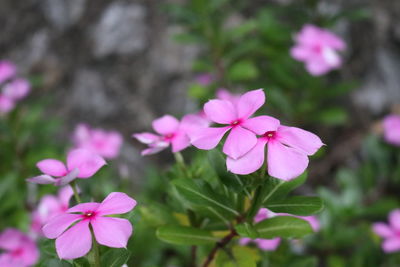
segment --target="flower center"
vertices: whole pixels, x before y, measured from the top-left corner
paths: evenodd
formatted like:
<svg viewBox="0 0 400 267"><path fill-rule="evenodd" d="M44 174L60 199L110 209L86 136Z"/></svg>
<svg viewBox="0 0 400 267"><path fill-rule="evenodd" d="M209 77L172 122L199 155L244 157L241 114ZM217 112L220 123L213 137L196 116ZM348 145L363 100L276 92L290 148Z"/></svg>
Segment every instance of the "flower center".
<svg viewBox="0 0 400 267"><path fill-rule="evenodd" d="M167 141L171 140L175 135L174 133L172 133L164 135L164 140Z"/></svg>
<svg viewBox="0 0 400 267"><path fill-rule="evenodd" d="M241 119L236 119L238 120L234 120L233 123L232 121L230 125L234 127L239 125L243 122L242 121Z"/></svg>
<svg viewBox="0 0 400 267"><path fill-rule="evenodd" d="M22 255L23 251L21 248L19 248L11 252L11 255L14 257L18 257Z"/></svg>
<svg viewBox="0 0 400 267"><path fill-rule="evenodd" d="M93 219L96 215L97 214L93 211L88 211L84 213L83 216L84 219Z"/></svg>
<svg viewBox="0 0 400 267"><path fill-rule="evenodd" d="M276 134L276 131L266 131L268 132L264 133L263 137L267 138L269 140L274 138Z"/></svg>

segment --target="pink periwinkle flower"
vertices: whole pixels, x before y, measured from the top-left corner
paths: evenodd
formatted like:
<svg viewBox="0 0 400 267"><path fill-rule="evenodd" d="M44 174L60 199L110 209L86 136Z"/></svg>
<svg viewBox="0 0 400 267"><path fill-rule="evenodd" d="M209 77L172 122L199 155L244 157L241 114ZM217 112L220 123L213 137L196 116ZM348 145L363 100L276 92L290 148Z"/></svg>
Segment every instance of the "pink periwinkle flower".
<svg viewBox="0 0 400 267"><path fill-rule="evenodd" d="M112 192L100 203L91 202L79 204L67 210L67 212L51 219L43 228L43 232L46 237L52 239L56 238L55 246L58 256L62 259L72 259L81 257L85 255L90 251L92 244L92 238L89 223L93 231L94 237L99 244L110 247L119 248L126 247L128 241L132 233L132 224L126 219L111 217L108 215L113 215L126 213L132 210L136 205L136 201L124 193L116 192Z"/></svg>
<svg viewBox="0 0 400 267"><path fill-rule="evenodd" d="M247 238L242 238L238 241L240 245L246 245L252 242L256 244L261 250L266 251L272 251L276 250L280 243L281 242L281 238L266 239L259 238L255 239ZM269 210L265 208L261 208L258 212L256 216L254 218L254 222L257 223L267 219L271 217L273 217L273 213L269 211Z"/></svg>
<svg viewBox="0 0 400 267"><path fill-rule="evenodd" d="M196 76L196 80L200 85L207 86L211 84L214 80L214 78L212 74L208 73L201 73Z"/></svg>
<svg viewBox="0 0 400 267"><path fill-rule="evenodd" d="M39 252L37 247L34 241L30 237L18 230L13 228L9 228L0 233L0 249L4 250L4 252L0 254L0 267L23 267L32 266L38 261L39 257Z"/></svg>
<svg viewBox="0 0 400 267"><path fill-rule="evenodd" d="M30 84L26 79L20 78L18 78L11 81L4 86L3 91L3 95L15 101L16 101L20 100L24 98L29 94L31 87L30 88Z"/></svg>
<svg viewBox="0 0 400 267"><path fill-rule="evenodd" d="M219 88L216 93L216 95L217 99L229 101L232 102L236 106L240 98L240 95L236 94L233 94L226 89L224 88Z"/></svg>
<svg viewBox="0 0 400 267"><path fill-rule="evenodd" d="M256 171L261 168L264 163L265 151L265 147L268 147L267 152L268 174L273 177L284 180L290 180L302 174L308 166L309 160L307 156L314 155L323 144L319 137L312 133L299 128L280 125L279 120L275 120L265 124L263 129L267 129L258 140L256 145L246 154L240 158L236 159L228 157L226 162L228 170L234 173L245 175Z"/></svg>
<svg viewBox="0 0 400 267"><path fill-rule="evenodd" d="M69 202L73 194L73 191L70 186L65 186L59 190L57 196L51 195L46 195L42 197L36 209L32 214L32 218L31 231L40 236L42 236L42 227L51 219L56 216L64 213L68 210L69 206Z"/></svg>
<svg viewBox="0 0 400 267"><path fill-rule="evenodd" d="M397 252L400 251L400 209L397 209L390 212L388 218L389 224L381 222L373 224L373 231L378 235L384 239L382 246L383 251L387 253Z"/></svg>
<svg viewBox="0 0 400 267"><path fill-rule="evenodd" d="M0 83L2 83L10 79L16 75L16 71L17 71L15 64L11 62L6 60L2 60L1 62L0 60Z"/></svg>
<svg viewBox="0 0 400 267"><path fill-rule="evenodd" d="M400 146L400 115L389 115L384 118L383 123L384 137L386 141L387 142L394 145L399 146Z"/></svg>
<svg viewBox="0 0 400 267"><path fill-rule="evenodd" d="M73 136L73 140L76 148L83 148L92 151L105 158L110 159L116 158L119 154L120 150L123 140L121 134L116 131L106 131L102 129L91 129L88 125L84 124L79 124L76 128Z"/></svg>
<svg viewBox="0 0 400 267"><path fill-rule="evenodd" d="M157 153L161 151L171 145L173 153L178 152L186 148L190 145L189 139L183 127L181 122L174 117L170 115L165 115L155 120L154 120L152 124L153 128L158 135L151 133L145 132L143 133L133 134L134 138L143 143L148 145L149 147L141 152L142 155L148 155Z"/></svg>
<svg viewBox="0 0 400 267"><path fill-rule="evenodd" d="M204 112L211 121L216 123L226 125L223 127L209 127L200 129L190 136L191 142L196 148L208 150L215 148L223 137L226 132L230 131L223 147L223 152L233 159L237 159L251 150L257 143L257 139L256 134L262 134L269 130L269 124L275 124L277 120L269 116L261 116L250 118L265 102L265 95L262 89L258 89L246 93L241 96L236 104L226 100L213 99L207 102L204 106Z"/></svg>
<svg viewBox="0 0 400 267"><path fill-rule="evenodd" d="M100 168L106 164L105 160L97 154L91 151L84 149L74 149L69 152L67 156L67 163L65 166L63 162L55 159L46 159L41 161L37 163L37 167L43 172L43 174L32 178L27 179L27 181L39 184L53 184L57 186L62 186L67 184L77 178L81 178L84 179L89 178L95 174Z"/></svg>
<svg viewBox="0 0 400 267"><path fill-rule="evenodd" d="M306 64L306 68L309 73L315 76L323 75L333 69L341 67L342 61L337 51L343 51L346 47L345 42L339 37L333 33L325 29L323 29L313 25L307 24L302 29L295 37L296 45L292 48L290 52L293 58Z"/></svg>
<svg viewBox="0 0 400 267"><path fill-rule="evenodd" d="M15 101L12 99L2 94L0 94L0 113L7 113L14 109L15 105Z"/></svg>

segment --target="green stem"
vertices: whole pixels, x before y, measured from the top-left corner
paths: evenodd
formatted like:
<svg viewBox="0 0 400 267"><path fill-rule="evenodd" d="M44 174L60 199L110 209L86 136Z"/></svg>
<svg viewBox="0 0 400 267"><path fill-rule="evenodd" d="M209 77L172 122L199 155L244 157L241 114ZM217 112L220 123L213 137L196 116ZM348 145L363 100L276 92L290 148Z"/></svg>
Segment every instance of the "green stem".
<svg viewBox="0 0 400 267"><path fill-rule="evenodd" d="M174 155L176 161L181 171L186 178L191 178L190 174L188 170L184 161L184 159L181 153L179 152L175 152Z"/></svg>
<svg viewBox="0 0 400 267"><path fill-rule="evenodd" d="M91 251L88 256L88 259L91 267L101 267L100 260L99 244L97 242L94 235L92 227L90 227L91 234L92 238L92 242L93 246Z"/></svg>
<svg viewBox="0 0 400 267"><path fill-rule="evenodd" d="M81 199L80 199L76 183L77 182L73 181L70 184L70 185L73 191L75 199L78 202L76 203L81 203Z"/></svg>

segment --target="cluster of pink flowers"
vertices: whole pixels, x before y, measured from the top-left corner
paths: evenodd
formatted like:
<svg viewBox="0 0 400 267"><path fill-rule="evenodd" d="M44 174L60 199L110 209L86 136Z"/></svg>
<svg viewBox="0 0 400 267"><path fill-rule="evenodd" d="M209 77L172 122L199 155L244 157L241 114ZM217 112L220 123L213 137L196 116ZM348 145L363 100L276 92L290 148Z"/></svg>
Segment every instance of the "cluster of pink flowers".
<svg viewBox="0 0 400 267"><path fill-rule="evenodd" d="M400 250L400 209L396 209L391 212L388 217L389 224L384 223L380 222L373 224L373 231L385 240L382 243L382 248L384 252L388 253L399 252Z"/></svg>
<svg viewBox="0 0 400 267"><path fill-rule="evenodd" d="M308 156L313 155L323 144L317 135L299 128L281 125L280 121L270 116L252 116L265 103L265 95L262 89L258 89L246 93L240 96L234 96L225 91L219 91L225 99L214 99L207 102L204 106L204 112L206 119L193 115L186 115L181 122L169 115L153 121L153 127L160 136L149 133L134 134L133 136L143 143L148 144L149 148L143 151L142 155L153 154L167 147L171 144L173 152L177 152L187 147L191 144L200 149L210 150L215 148L229 131L222 150L227 156L227 169L233 173L245 175L256 171L261 168L264 163L265 147L268 146L267 152L268 172L271 176L285 180L290 180L302 174L309 164ZM222 127L209 127L210 122L222 125Z"/></svg>
<svg viewBox="0 0 400 267"><path fill-rule="evenodd" d="M290 51L293 58L297 60L305 63L307 71L311 74L315 76L323 75L331 70L339 68L343 64L338 52L343 51L346 47L345 42L339 37L333 33L325 29L323 29L313 25L307 24L302 29L295 37L296 44Z"/></svg>
<svg viewBox="0 0 400 267"><path fill-rule="evenodd" d="M392 114L394 115L389 115L384 118L383 123L384 137L386 141L387 142L394 145L399 146L400 146L400 115L396 115Z"/></svg>
<svg viewBox="0 0 400 267"><path fill-rule="evenodd" d="M13 63L9 61L4 60L0 62L0 113L7 113L11 111L15 106L17 102L25 97L29 93L30 89L30 85L28 81L23 78L17 77L17 68Z"/></svg>

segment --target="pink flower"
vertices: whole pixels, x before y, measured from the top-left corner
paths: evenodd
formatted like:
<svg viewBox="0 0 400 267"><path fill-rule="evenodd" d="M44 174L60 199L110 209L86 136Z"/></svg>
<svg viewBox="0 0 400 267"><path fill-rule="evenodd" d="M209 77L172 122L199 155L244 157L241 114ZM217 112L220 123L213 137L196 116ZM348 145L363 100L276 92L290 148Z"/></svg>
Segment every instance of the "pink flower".
<svg viewBox="0 0 400 267"><path fill-rule="evenodd" d="M227 158L227 167L231 172L242 175L251 173L261 168L264 163L265 151L265 146L268 145L267 153L268 171L269 175L279 179L288 180L295 178L304 172L308 165L308 156L313 155L323 144L318 136L310 132L294 127L282 126L277 119L272 123L266 124L268 129L258 140L256 145L246 154L239 159Z"/></svg>
<svg viewBox="0 0 400 267"><path fill-rule="evenodd" d="M63 162L55 159L46 159L41 161L37 163L37 167L43 172L43 174L32 178L27 179L27 181L40 184L53 184L57 186L62 186L67 184L77 178L89 178L95 174L102 166L106 164L105 160L100 156L88 150L84 149L74 149L69 152L67 156L67 163L65 166Z"/></svg>
<svg viewBox="0 0 400 267"><path fill-rule="evenodd" d="M226 100L232 102L236 106L240 98L240 95L234 94L233 94L226 89L224 88L219 88L216 93L217 98L221 100Z"/></svg>
<svg viewBox="0 0 400 267"><path fill-rule="evenodd" d="M208 150L215 148L226 133L231 130L227 138L223 147L223 152L232 158L237 159L251 150L257 143L257 139L256 134L262 134L267 131L270 124L279 124L277 120L268 116L261 116L250 118L265 102L265 96L262 89L258 89L246 93L242 95L236 105L229 101L216 99L208 101L204 106L204 111L208 118L215 123L228 125L216 128L212 127L203 128L190 135L191 142L196 148Z"/></svg>
<svg viewBox="0 0 400 267"><path fill-rule="evenodd" d="M32 214L32 219L31 230L37 234L42 236L42 227L51 219L56 216L66 212L68 210L70 198L72 197L73 191L69 185L60 189L57 196L51 195L47 195L43 196L36 210Z"/></svg>
<svg viewBox="0 0 400 267"><path fill-rule="evenodd" d="M174 117L170 115L164 115L164 116L153 121L152 125L154 130L160 135L158 135L146 132L143 133L133 134L133 137L150 147L142 151L141 155L148 155L157 153L161 151L171 145L173 153L178 152L186 148L190 145L189 139L185 131L182 126L182 123L180 122Z"/></svg>
<svg viewBox="0 0 400 267"><path fill-rule="evenodd" d="M73 138L74 143L77 148L83 148L91 151L105 158L111 159L116 158L119 154L120 150L123 140L121 134L115 131L105 131L101 129L91 129L88 125L84 124L80 124L76 127Z"/></svg>
<svg viewBox="0 0 400 267"><path fill-rule="evenodd" d="M43 228L43 232L46 237L52 239L56 238L56 249L58 256L62 259L72 259L81 257L87 254L91 248L92 244L92 239L91 232L89 228L89 223L93 230L94 236L96 240L99 244L111 247L118 248L126 247L128 240L132 233L132 225L127 219L108 217L111 215L126 213L132 210L136 206L136 201L123 193L117 192L113 192L106 197L101 204L93 202L79 204L67 210L67 212L51 219Z"/></svg>
<svg viewBox="0 0 400 267"><path fill-rule="evenodd" d="M0 83L2 83L5 81L10 79L16 75L16 68L15 64L9 61L5 60L1 61L0 62Z"/></svg>
<svg viewBox="0 0 400 267"><path fill-rule="evenodd" d="M400 115L389 115L385 117L383 121L384 137L387 142L397 146L400 146Z"/></svg>
<svg viewBox="0 0 400 267"><path fill-rule="evenodd" d="M20 100L27 96L31 88L29 83L26 79L20 78L18 78L11 81L4 86L3 91L3 95L15 101Z"/></svg>
<svg viewBox="0 0 400 267"><path fill-rule="evenodd" d="M0 266L5 267L21 267L32 266L38 261L39 257L39 252L35 243L32 239L25 234L16 229L9 228L0 233L0 249L6 251L0 254Z"/></svg>
<svg viewBox="0 0 400 267"><path fill-rule="evenodd" d="M390 212L388 219L390 224L386 224L381 222L373 224L373 230L377 235L381 236L384 240L382 244L382 248L384 252L389 253L400 251L400 209L397 209Z"/></svg>
<svg viewBox="0 0 400 267"><path fill-rule="evenodd" d="M203 73L196 76L196 78L197 83L201 84L199 85L207 86L211 84L214 80L214 76L213 78L212 74L208 73Z"/></svg>
<svg viewBox="0 0 400 267"><path fill-rule="evenodd" d="M267 239L258 238L256 239L246 238L242 238L238 241L240 245L246 245L250 243L251 242L255 243L261 250L266 251L272 251L276 250L279 245L281 241L281 238ZM258 212L256 216L254 218L254 222L257 223L262 221L271 217L273 217L273 213L269 211L269 210L265 208L261 208Z"/></svg>
<svg viewBox="0 0 400 267"><path fill-rule="evenodd" d="M305 62L307 71L314 76L318 76L326 73L333 69L337 69L341 66L342 62L338 52L344 50L346 46L343 40L328 30L320 28L316 26L307 24L302 29L295 37L296 44L290 51L293 58L299 61Z"/></svg>
<svg viewBox="0 0 400 267"><path fill-rule="evenodd" d="M4 95L0 94L0 113L7 113L14 109L15 105L15 101L12 99Z"/></svg>

